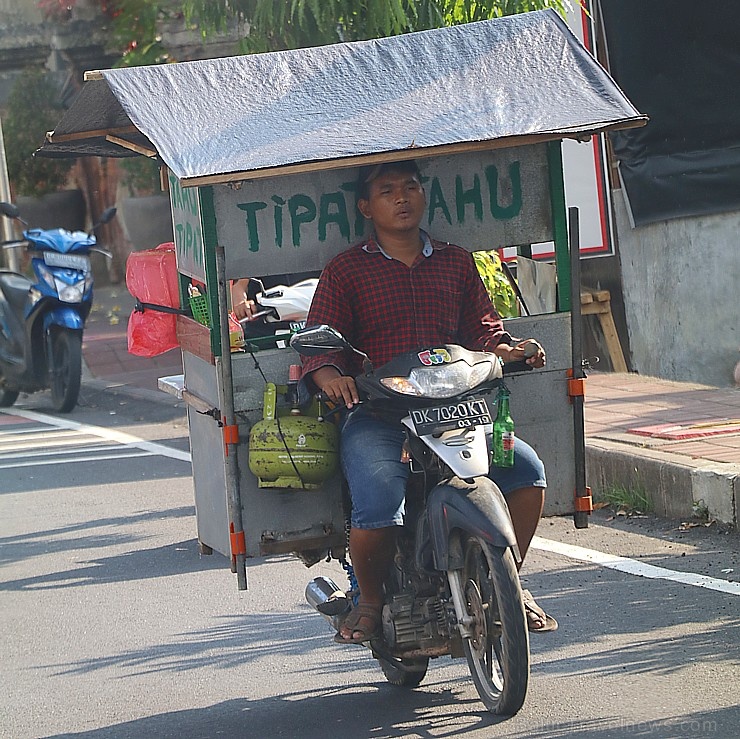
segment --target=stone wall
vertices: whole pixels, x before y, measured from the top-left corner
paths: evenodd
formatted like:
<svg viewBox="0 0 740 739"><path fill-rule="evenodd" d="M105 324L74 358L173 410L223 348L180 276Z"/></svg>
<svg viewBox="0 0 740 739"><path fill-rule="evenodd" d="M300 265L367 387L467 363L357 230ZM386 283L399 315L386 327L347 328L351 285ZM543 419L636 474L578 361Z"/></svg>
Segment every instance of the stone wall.
<svg viewBox="0 0 740 739"><path fill-rule="evenodd" d="M723 214L664 221L637 228L631 228L621 190L613 194L622 274L624 304L632 358L632 369L642 374L675 380L725 387L734 385L733 370L739 358L740 340L740 211Z"/></svg>

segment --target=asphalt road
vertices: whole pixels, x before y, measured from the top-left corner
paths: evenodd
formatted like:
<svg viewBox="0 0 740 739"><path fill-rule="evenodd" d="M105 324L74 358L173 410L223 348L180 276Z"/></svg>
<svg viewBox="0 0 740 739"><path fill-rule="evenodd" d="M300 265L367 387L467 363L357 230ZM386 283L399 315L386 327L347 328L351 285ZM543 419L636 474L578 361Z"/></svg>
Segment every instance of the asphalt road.
<svg viewBox="0 0 740 739"><path fill-rule="evenodd" d="M522 576L541 604L561 621L558 632L531 637L532 677L526 705L516 717L502 721L482 710L463 660L434 660L425 681L415 690L391 687L364 648L333 645L328 624L305 604L302 593L309 578L323 572L344 583L337 565L320 564L309 570L291 557L249 561L249 590L241 593L224 557L198 555L184 409L164 396L160 402L85 386L80 407L68 416L52 415L43 394L19 403L20 421L0 412L0 736L15 739L34 737L234 737L367 738L500 737L520 738L703 737L734 739L740 734L740 536L708 526L681 530L680 522L643 518L612 518L607 510L596 514L589 529L576 531L568 519L545 519Z"/></svg>

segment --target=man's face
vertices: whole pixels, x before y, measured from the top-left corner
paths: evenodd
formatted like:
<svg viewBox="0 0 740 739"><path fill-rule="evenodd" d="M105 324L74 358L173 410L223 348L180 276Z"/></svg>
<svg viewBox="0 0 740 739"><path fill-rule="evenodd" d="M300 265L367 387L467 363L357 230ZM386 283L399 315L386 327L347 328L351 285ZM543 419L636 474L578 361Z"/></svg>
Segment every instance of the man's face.
<svg viewBox="0 0 740 739"><path fill-rule="evenodd" d="M387 232L401 233L417 229L423 216L426 205L425 193L417 176L412 173L389 169L384 171L369 184L368 199L360 199L357 206L365 217L371 219L378 233Z"/></svg>

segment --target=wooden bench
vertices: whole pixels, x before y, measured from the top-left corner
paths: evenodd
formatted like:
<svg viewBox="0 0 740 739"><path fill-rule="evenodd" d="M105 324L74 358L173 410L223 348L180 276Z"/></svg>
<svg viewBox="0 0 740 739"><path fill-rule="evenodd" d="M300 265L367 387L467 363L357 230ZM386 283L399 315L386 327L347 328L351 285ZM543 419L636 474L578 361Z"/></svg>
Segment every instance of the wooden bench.
<svg viewBox="0 0 740 739"><path fill-rule="evenodd" d="M606 290L596 290L589 288L583 288L580 294L581 310L581 315L597 315L605 339L614 372L628 372L627 366L612 314L610 302L610 292Z"/></svg>

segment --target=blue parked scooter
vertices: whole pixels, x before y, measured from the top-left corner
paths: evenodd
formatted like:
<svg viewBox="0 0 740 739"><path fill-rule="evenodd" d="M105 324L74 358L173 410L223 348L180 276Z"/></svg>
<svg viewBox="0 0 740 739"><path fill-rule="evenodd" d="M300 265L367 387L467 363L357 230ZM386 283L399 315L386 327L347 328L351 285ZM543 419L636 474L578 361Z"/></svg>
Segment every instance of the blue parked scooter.
<svg viewBox="0 0 740 739"><path fill-rule="evenodd" d="M60 412L70 412L77 403L81 381L82 349L82 331L92 304L93 278L89 254L92 250L110 256L109 252L96 247L95 229L115 217L116 208L112 207L105 210L90 233L60 229L28 229L23 231L24 240L4 243L3 248L26 247L30 253L35 282L23 275L9 270L0 270L0 407L9 407L15 402L20 392L30 393L51 388L53 407ZM0 214L28 226L14 204L0 202Z"/></svg>

